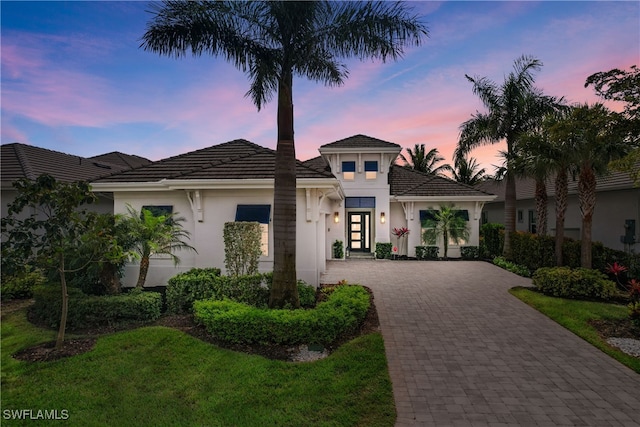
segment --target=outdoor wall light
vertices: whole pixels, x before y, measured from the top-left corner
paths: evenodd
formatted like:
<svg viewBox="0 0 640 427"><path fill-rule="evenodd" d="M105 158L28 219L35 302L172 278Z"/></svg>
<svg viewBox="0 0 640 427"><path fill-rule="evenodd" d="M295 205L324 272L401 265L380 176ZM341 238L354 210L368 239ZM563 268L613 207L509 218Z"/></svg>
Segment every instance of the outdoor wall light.
<svg viewBox="0 0 640 427"><path fill-rule="evenodd" d="M339 223L340 219L339 218L339 212L335 212L334 215L334 221L335 223Z"/></svg>
<svg viewBox="0 0 640 427"><path fill-rule="evenodd" d="M381 212L380 217L380 221L383 225L386 222L385 213L383 212Z"/></svg>

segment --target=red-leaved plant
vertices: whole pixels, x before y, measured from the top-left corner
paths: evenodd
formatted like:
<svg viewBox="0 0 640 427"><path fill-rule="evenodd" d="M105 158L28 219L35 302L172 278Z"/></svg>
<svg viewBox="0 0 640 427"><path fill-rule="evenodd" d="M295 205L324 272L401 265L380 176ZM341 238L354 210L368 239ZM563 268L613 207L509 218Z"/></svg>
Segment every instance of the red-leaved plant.
<svg viewBox="0 0 640 427"><path fill-rule="evenodd" d="M405 227L401 227L399 228L393 228L392 233L394 235L399 238L403 237L409 234L409 229Z"/></svg>

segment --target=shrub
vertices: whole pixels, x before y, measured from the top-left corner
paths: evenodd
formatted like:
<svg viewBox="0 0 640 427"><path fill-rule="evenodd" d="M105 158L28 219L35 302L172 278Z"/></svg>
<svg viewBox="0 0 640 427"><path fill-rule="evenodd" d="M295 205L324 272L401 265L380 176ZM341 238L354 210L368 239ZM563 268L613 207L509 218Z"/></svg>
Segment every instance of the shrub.
<svg viewBox="0 0 640 427"><path fill-rule="evenodd" d="M307 284L302 280L298 280L297 284L300 303L300 306L304 308L310 308L315 306L316 302L316 291L315 287Z"/></svg>
<svg viewBox="0 0 640 427"><path fill-rule="evenodd" d="M81 328L111 325L135 321L152 321L157 319L161 316L162 298L161 293L153 292L145 292L139 289L124 294L111 296L88 296L76 288L68 288L69 304L67 326L74 328ZM62 299L60 286L51 285L49 286L41 286L34 289L35 302L30 311L34 319L51 327L58 327L60 320Z"/></svg>
<svg viewBox="0 0 640 427"><path fill-rule="evenodd" d="M555 239L551 236L545 236L524 232L516 232L512 234L510 259L520 265L527 267L530 271L534 271L542 267L551 267L556 265L555 254Z"/></svg>
<svg viewBox="0 0 640 427"><path fill-rule="evenodd" d="M214 300L197 301L194 305L194 314L197 321L205 326L212 335L228 342L250 344L254 343L291 345L307 343L329 344L342 334L356 329L365 317L370 305L369 295L365 289L359 286L340 286L313 310L262 309L227 300L220 301Z"/></svg>
<svg viewBox="0 0 640 427"><path fill-rule="evenodd" d="M194 268L186 272L177 274L168 281L168 285L166 289L167 312L179 314L190 311L194 301L200 299L206 299L212 297L212 283L220 276L221 270L218 268L208 268L204 269L198 268Z"/></svg>
<svg viewBox="0 0 640 427"><path fill-rule="evenodd" d="M462 246L460 249L461 253L461 257L464 259L475 259L479 258L479 248L476 246Z"/></svg>
<svg viewBox="0 0 640 427"><path fill-rule="evenodd" d="M343 242L340 240L335 240L332 247L333 249L333 258L336 259L340 259L344 258L344 249Z"/></svg>
<svg viewBox="0 0 640 427"><path fill-rule="evenodd" d="M233 276L246 275L253 275L258 273L258 269L259 259L262 253L261 246L262 233L260 223L256 222L226 222L224 226L225 262L225 267L228 273Z"/></svg>
<svg viewBox="0 0 640 427"><path fill-rule="evenodd" d="M27 272L23 272L19 273L14 276L4 276L0 285L0 294L3 301L14 299L27 299L33 297L33 289L37 286L43 285L45 283L45 279L42 273L38 270Z"/></svg>
<svg viewBox="0 0 640 427"><path fill-rule="evenodd" d="M530 277L531 273L527 267L516 264L507 260L503 257L495 257L492 263L506 270L521 276L526 277Z"/></svg>
<svg viewBox="0 0 640 427"><path fill-rule="evenodd" d="M378 259L389 259L391 258L392 248L392 243L376 243L376 247L375 252L377 260Z"/></svg>
<svg viewBox="0 0 640 427"><path fill-rule="evenodd" d="M616 292L616 287L615 283L607 279L605 275L595 270L582 268L572 269L568 267L554 267L550 268L541 268L537 270L533 276L533 285L541 292L548 295L565 298L588 298L607 299L613 296Z"/></svg>
<svg viewBox="0 0 640 427"><path fill-rule="evenodd" d="M438 246L416 246L415 249L416 254L416 258L420 260L433 260L438 258L439 248Z"/></svg>
<svg viewBox="0 0 640 427"><path fill-rule="evenodd" d="M488 223L480 226L480 251L482 256L486 258L491 258L502 255L504 240L504 224Z"/></svg>

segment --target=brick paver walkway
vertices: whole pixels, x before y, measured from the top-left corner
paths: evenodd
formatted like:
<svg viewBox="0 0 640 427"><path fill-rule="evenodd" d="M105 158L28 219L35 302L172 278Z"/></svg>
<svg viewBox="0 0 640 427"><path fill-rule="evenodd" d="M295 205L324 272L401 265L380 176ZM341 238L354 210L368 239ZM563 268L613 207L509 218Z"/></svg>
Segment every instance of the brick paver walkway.
<svg viewBox="0 0 640 427"><path fill-rule="evenodd" d="M351 260L329 262L327 273L322 278L322 283L335 283L340 280L363 284L373 289L386 351L397 411L397 426L606 426L640 426L640 376L509 294L507 289L519 285L530 286L530 281L487 263L462 261L432 262Z"/></svg>

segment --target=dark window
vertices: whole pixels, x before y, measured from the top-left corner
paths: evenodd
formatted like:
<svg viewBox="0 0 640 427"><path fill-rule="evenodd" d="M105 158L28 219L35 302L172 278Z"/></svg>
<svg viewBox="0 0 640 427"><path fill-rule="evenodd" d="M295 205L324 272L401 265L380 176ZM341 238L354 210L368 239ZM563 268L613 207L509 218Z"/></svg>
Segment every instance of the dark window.
<svg viewBox="0 0 640 427"><path fill-rule="evenodd" d="M171 215L173 212L173 206L171 205L144 205L143 207L142 205L142 210L146 210L150 211L153 216L164 216Z"/></svg>
<svg viewBox="0 0 640 427"><path fill-rule="evenodd" d="M375 197L347 197L345 200L345 208L375 208Z"/></svg>
<svg viewBox="0 0 640 427"><path fill-rule="evenodd" d="M376 161L365 161L364 164L365 168L365 172L377 172L378 170L378 162Z"/></svg>
<svg viewBox="0 0 640 427"><path fill-rule="evenodd" d="M355 161L346 161L342 162L342 171L345 172L355 172Z"/></svg>
<svg viewBox="0 0 640 427"><path fill-rule="evenodd" d="M237 205L236 215L235 220L237 222L258 222L264 224L268 224L270 217L270 205Z"/></svg>

